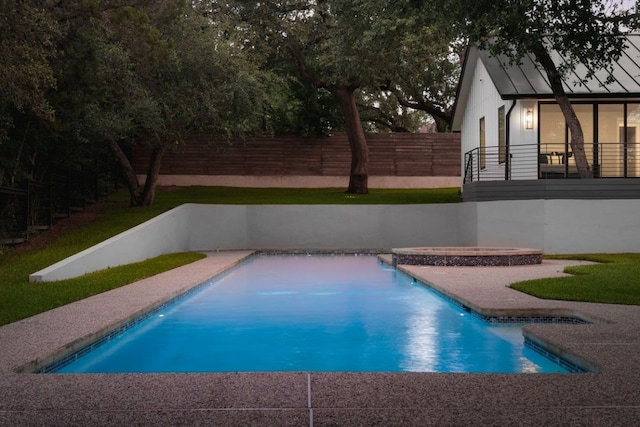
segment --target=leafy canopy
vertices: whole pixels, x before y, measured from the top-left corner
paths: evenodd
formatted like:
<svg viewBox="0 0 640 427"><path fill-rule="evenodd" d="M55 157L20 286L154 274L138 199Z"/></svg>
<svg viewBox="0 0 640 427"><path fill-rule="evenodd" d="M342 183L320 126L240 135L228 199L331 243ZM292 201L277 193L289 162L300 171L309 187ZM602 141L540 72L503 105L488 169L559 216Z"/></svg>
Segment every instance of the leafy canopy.
<svg viewBox="0 0 640 427"><path fill-rule="evenodd" d="M448 16L452 25L457 28L458 32L472 42L496 55L504 55L513 63L517 63L527 54L536 51L541 44L548 52L555 51L563 58L557 69L563 75L574 69L577 64L584 64L591 70L610 69L612 60L619 57L624 46L624 35L639 29L640 22L634 6L625 0L560 0L556 1L536 0L511 1L507 0L437 0L429 4L433 13L439 13L442 19Z"/></svg>

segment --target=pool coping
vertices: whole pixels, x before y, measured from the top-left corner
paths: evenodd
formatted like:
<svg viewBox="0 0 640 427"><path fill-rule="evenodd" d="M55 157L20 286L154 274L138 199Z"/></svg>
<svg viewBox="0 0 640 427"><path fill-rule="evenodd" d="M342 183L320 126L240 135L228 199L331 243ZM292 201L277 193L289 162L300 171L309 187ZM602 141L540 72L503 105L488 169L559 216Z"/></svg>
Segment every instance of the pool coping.
<svg viewBox="0 0 640 427"><path fill-rule="evenodd" d="M546 260L540 265L509 267L461 267L401 266L405 272L486 313L571 313L594 323L577 325L547 324L525 326L526 334L554 351L573 356L592 365L599 372L584 374L554 374L317 373L145 374L29 374L16 372L18 368L41 363L53 354L68 351L92 334L99 334L138 315L142 310L166 300L230 268L250 255L253 251L210 252L203 260L0 328L0 425L71 424L107 425L127 422L145 424L205 423L211 425L271 424L276 425L445 425L497 425L517 422L521 425L599 424L632 425L640 414L640 307L541 300L510 289L506 284L530 278L562 276L564 267L581 263L572 261Z"/></svg>

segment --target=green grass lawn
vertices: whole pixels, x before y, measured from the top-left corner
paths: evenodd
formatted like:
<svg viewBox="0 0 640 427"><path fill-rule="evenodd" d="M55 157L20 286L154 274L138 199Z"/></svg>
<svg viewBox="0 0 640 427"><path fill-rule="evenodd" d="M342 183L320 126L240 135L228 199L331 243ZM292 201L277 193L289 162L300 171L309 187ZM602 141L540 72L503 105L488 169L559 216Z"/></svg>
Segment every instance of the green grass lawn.
<svg viewBox="0 0 640 427"><path fill-rule="evenodd" d="M186 264L201 259L204 255L196 253L178 253L158 257L141 262L113 268L92 273L76 278L52 282L30 283L24 277L28 272L20 268L8 268L2 263L0 269L3 279L0 285L0 325L10 323L63 305L89 297ZM5 272L9 272L9 276L4 276ZM20 264L19 261L13 264Z"/></svg>
<svg viewBox="0 0 640 427"><path fill-rule="evenodd" d="M14 250L0 247L0 325L16 321L39 313L185 264L200 258L200 254L174 254L127 266L114 268L79 278L51 283L31 283L27 280L29 275L150 219L172 208L185 203L228 204L405 204L428 203L454 203L459 201L458 188L419 190L371 190L370 195L349 195L344 193L344 189L270 189L211 187L188 187L184 188L159 188L153 207L127 208L128 193L124 190L111 195L107 201L93 207L96 219L80 227L68 229L55 239L47 241L46 246L31 250Z"/></svg>
<svg viewBox="0 0 640 427"><path fill-rule="evenodd" d="M635 305L640 305L640 254L594 254L590 255L557 256L553 258L586 260L601 263L590 265L569 267L564 270L574 276L560 278L531 280L512 284L512 288L541 298L549 299Z"/></svg>

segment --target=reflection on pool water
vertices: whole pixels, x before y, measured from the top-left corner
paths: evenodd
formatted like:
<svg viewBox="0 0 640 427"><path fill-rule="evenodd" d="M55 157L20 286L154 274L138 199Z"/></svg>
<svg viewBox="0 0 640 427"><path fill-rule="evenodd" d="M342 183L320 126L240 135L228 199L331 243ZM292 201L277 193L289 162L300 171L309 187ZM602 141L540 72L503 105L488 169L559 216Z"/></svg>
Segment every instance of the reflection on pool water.
<svg viewBox="0 0 640 427"><path fill-rule="evenodd" d="M525 346L520 324L492 324L484 322L398 271L378 262L376 256L332 255L315 256L299 255L265 256L255 257L217 279L158 311L125 331L59 368L56 373L191 372L324 371L361 372L440 372L561 373L567 370Z"/></svg>

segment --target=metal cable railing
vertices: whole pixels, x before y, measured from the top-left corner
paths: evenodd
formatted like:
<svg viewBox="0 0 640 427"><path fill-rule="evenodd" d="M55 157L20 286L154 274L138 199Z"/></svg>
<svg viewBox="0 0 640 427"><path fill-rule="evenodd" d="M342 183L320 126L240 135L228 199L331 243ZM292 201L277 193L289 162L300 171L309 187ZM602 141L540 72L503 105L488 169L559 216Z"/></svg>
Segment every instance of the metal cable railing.
<svg viewBox="0 0 640 427"><path fill-rule="evenodd" d="M527 145L513 145L507 148L501 148L496 146L477 148L465 153L464 183L483 181L508 180L554 179L580 178L570 147L563 144L529 144ZM586 144L587 160L593 172L593 178L619 178L640 177L640 143L600 143L596 144Z"/></svg>

